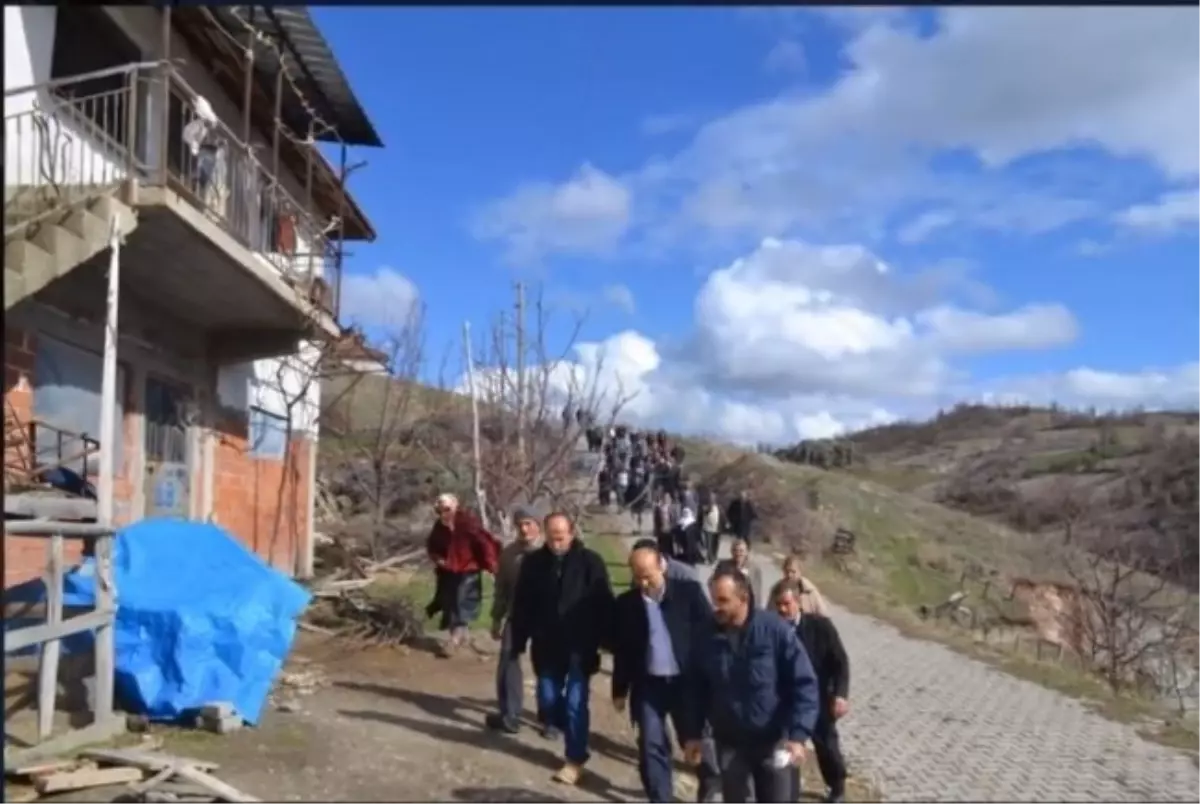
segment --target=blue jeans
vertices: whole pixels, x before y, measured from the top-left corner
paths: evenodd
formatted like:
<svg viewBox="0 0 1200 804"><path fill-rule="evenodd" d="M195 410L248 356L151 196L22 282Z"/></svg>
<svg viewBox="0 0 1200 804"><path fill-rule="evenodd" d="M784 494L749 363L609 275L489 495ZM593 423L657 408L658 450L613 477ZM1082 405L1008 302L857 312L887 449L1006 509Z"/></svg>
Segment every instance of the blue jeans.
<svg viewBox="0 0 1200 804"><path fill-rule="evenodd" d="M589 679L582 669L582 663L579 657L571 657L566 673L538 676L536 691L538 709L545 714L547 724L556 727L563 732L565 740L565 758L569 763L584 764L590 756L588 749L590 725L589 696Z"/></svg>

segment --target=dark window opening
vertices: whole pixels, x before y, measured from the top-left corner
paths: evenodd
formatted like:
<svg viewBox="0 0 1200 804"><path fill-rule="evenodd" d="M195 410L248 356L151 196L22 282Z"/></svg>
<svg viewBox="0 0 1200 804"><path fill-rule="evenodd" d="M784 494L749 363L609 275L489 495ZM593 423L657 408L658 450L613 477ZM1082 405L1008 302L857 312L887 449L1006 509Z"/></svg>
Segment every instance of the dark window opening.
<svg viewBox="0 0 1200 804"><path fill-rule="evenodd" d="M66 79L142 61L142 54L134 43L100 7L58 5L51 65L51 79ZM116 74L70 81L55 88L54 94L68 102L70 111L62 110L58 114L73 114L79 122L90 121L90 134L108 138L122 146L131 146L126 128L132 75L127 73Z"/></svg>

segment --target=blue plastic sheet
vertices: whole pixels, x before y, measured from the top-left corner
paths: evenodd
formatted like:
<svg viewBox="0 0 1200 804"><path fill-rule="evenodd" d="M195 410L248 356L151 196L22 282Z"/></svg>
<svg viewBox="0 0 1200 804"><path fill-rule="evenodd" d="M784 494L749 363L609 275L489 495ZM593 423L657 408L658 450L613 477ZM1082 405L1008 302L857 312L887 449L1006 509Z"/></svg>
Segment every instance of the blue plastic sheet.
<svg viewBox="0 0 1200 804"><path fill-rule="evenodd" d="M176 720L190 716L207 703L231 702L247 723L257 724L273 680L291 649L298 618L312 598L308 591L246 549L230 534L216 525L169 519L147 519L118 531L114 547L114 578L118 594L115 630L116 695L127 708L156 720ZM88 606L94 603L95 564L90 558L65 576L66 605ZM5 591L5 600L40 600L45 598L44 582L37 580ZM90 638L86 645L74 642L67 649L90 648Z"/></svg>

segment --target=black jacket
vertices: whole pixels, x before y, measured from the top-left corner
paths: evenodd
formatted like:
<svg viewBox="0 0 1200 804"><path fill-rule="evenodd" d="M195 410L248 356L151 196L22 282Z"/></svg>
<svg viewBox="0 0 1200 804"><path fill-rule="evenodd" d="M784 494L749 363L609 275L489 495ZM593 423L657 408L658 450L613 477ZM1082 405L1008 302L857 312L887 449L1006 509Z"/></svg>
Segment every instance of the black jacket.
<svg viewBox="0 0 1200 804"><path fill-rule="evenodd" d="M726 512L726 517L730 531L740 538L749 539L752 527L757 518L757 513L751 501L738 498L730 503Z"/></svg>
<svg viewBox="0 0 1200 804"><path fill-rule="evenodd" d="M799 623L795 628L797 636L807 652L817 677L819 687L823 716L828 714L830 704L834 698L848 698L850 677L848 657L835 625L828 617L807 613L802 615Z"/></svg>
<svg viewBox="0 0 1200 804"><path fill-rule="evenodd" d="M702 587L696 580L683 580L668 576L660 608L669 633L675 658L680 667L680 678L685 686L694 679L700 657L699 648L707 642L714 627L712 608ZM641 589L629 589L617 597L612 644L613 659L612 694L614 698L636 697L646 674L649 644L649 621Z"/></svg>
<svg viewBox="0 0 1200 804"><path fill-rule="evenodd" d="M572 656L578 657L586 674L593 674L599 670L599 650L608 640L614 601L606 566L601 556L576 539L565 554L559 558L545 546L530 554L523 560L514 597L511 624L514 655L520 655L529 644L533 668L538 675L566 673Z"/></svg>

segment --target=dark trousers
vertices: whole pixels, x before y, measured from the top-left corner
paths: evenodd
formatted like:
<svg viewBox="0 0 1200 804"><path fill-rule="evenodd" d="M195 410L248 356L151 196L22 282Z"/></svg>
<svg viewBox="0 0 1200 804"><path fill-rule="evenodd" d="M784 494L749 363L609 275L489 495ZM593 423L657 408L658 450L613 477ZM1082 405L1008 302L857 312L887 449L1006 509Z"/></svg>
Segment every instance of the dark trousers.
<svg viewBox="0 0 1200 804"><path fill-rule="evenodd" d="M844 795L847 773L835 720L822 715L818 722L812 736L814 751L823 780L832 795ZM790 769L793 787L790 801L799 801L803 787L800 770L797 766Z"/></svg>
<svg viewBox="0 0 1200 804"><path fill-rule="evenodd" d="M669 717L678 739L678 725L682 707L686 705L681 684L678 678L666 678L645 676L637 687L633 703L633 717L637 729L638 767L643 788L649 802L673 802L673 762L671 740L667 723ZM711 741L705 740L701 766L697 773L702 794L712 785L719 774Z"/></svg>
<svg viewBox="0 0 1200 804"><path fill-rule="evenodd" d="M794 800L792 772L790 768L776 769L773 764L774 745L754 746L723 744L718 740L716 748L720 772L722 801L726 804L743 804L752 798L756 802L784 802Z"/></svg>
<svg viewBox="0 0 1200 804"><path fill-rule="evenodd" d="M719 559L720 532L705 532L704 536L706 556L709 563L714 563Z"/></svg>
<svg viewBox="0 0 1200 804"><path fill-rule="evenodd" d="M499 713L506 722L515 723L519 721L523 707L523 676L520 657L512 654L511 624L506 624L502 632L501 644L496 672L496 687Z"/></svg>

